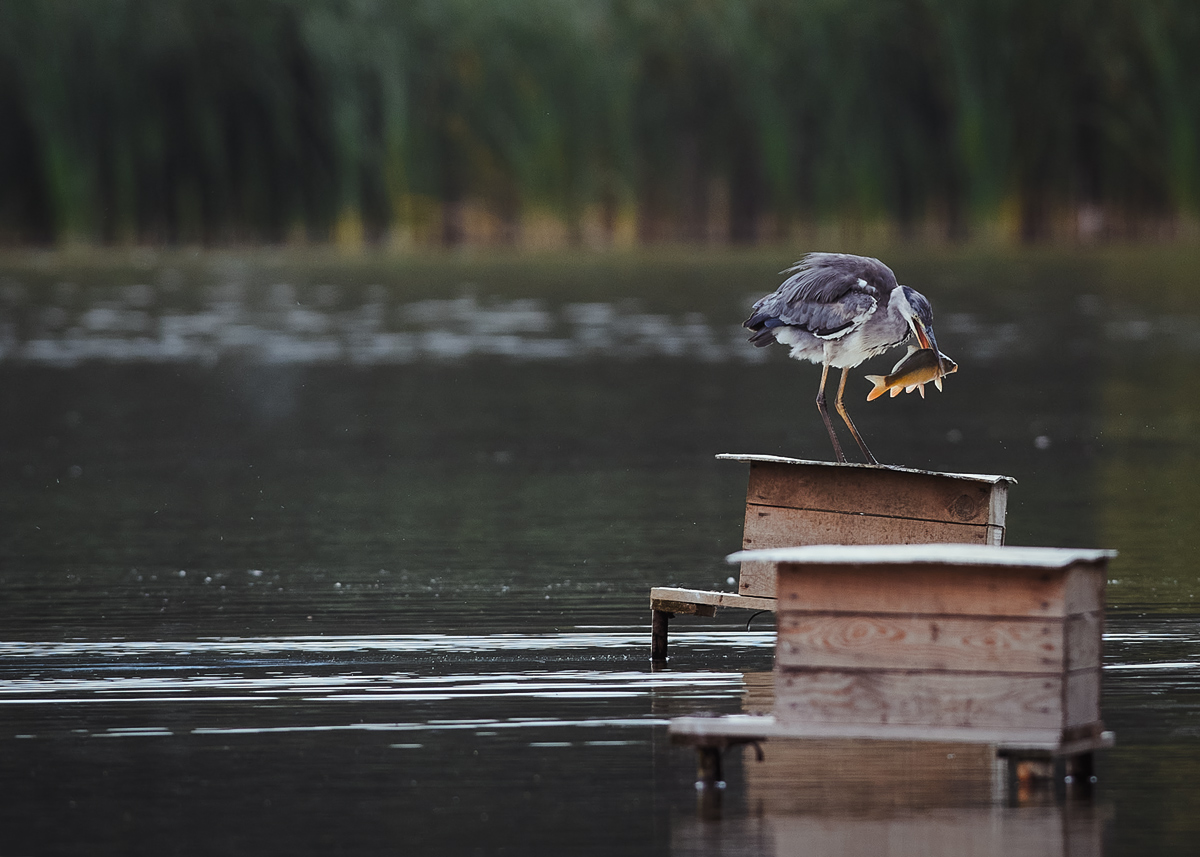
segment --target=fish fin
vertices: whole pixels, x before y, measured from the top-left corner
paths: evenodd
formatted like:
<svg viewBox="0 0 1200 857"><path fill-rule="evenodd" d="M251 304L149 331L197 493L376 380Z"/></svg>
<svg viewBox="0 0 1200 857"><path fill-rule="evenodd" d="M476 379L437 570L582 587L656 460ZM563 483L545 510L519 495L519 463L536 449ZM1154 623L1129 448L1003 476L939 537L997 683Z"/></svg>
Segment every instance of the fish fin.
<svg viewBox="0 0 1200 857"><path fill-rule="evenodd" d="M866 379L872 382L875 386L867 395L867 401L872 401L882 395L887 389L885 376L879 375L866 375Z"/></svg>
<svg viewBox="0 0 1200 857"><path fill-rule="evenodd" d="M923 400L925 397L925 387L924 383L917 385L917 388Z"/></svg>
<svg viewBox="0 0 1200 857"><path fill-rule="evenodd" d="M943 391L942 377L937 377L934 381L936 387L939 392Z"/></svg>
<svg viewBox="0 0 1200 857"><path fill-rule="evenodd" d="M895 386L890 389L890 397L894 398L904 389L900 386Z"/></svg>

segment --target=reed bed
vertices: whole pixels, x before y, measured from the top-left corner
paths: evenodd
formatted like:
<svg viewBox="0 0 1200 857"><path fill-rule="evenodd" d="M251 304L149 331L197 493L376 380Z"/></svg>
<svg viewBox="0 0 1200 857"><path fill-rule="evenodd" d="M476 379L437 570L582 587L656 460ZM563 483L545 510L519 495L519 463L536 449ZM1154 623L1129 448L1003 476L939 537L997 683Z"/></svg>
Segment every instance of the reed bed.
<svg viewBox="0 0 1200 857"><path fill-rule="evenodd" d="M400 245L754 243L824 230L953 241L991 236L1009 240L1144 238L1180 235L1198 220L1200 179L1200 7L1190 0L411 0L10 0L0 5L0 243L384 243Z"/></svg>

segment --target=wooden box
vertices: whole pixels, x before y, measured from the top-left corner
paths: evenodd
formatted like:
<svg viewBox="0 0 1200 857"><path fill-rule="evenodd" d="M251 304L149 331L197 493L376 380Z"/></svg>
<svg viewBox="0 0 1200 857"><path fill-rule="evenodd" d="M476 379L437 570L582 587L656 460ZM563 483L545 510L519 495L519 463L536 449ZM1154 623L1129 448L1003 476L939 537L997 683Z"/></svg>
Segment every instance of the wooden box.
<svg viewBox="0 0 1200 857"><path fill-rule="evenodd" d="M972 545L935 544L878 546L815 546L737 553L730 560L778 563L775 722L790 734L936 740L965 740L1057 746L1101 736L1100 681L1105 572L1109 551Z"/></svg>
<svg viewBox="0 0 1200 857"><path fill-rule="evenodd" d="M722 454L717 458L749 462L750 467L743 536L743 550L826 544L837 545L932 543L967 543L998 546L1004 543L1007 487L1016 481L1004 476L938 473L891 466L876 466L809 461L772 456ZM775 567L769 562L746 561L741 564L738 595L775 598Z"/></svg>

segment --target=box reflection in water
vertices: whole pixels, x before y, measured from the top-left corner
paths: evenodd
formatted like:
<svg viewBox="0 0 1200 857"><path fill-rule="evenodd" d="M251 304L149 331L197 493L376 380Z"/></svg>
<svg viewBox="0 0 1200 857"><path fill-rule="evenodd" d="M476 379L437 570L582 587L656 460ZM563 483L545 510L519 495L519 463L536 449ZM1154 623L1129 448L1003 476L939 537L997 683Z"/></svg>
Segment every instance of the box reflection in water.
<svg viewBox="0 0 1200 857"><path fill-rule="evenodd" d="M1053 781L1022 775L1011 785L1007 780L1005 763L990 745L839 739L773 739L762 744L763 761L757 761L754 747L728 750L730 780L724 818L678 817L672 829L672 855L767 855L783 857L806 855L845 855L849 857L961 857L965 855L1047 855L1102 855L1106 809L1089 801L1056 795ZM745 673L744 713L766 713L774 709L774 674L769 671ZM1035 769L1021 774L1049 773Z"/></svg>

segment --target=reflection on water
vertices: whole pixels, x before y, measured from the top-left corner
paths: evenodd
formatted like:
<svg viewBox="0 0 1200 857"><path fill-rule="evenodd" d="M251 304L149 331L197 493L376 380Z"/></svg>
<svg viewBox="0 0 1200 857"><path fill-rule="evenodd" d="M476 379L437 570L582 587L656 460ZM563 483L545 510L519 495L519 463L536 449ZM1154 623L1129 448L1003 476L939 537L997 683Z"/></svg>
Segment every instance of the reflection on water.
<svg viewBox="0 0 1200 857"><path fill-rule="evenodd" d="M492 652L531 652L585 650L637 650L647 646L645 632L640 630L621 633L579 631L570 633L548 634L495 634L483 636L467 636L446 634L291 637L198 639L185 642L153 641L124 641L0 642L0 656L11 658L74 658L101 657L112 660L150 656L171 656L252 657L259 659L273 655L286 655L290 658L355 655L379 657L391 654L426 655ZM775 634L761 632L691 631L679 639L682 648L721 647L772 648Z"/></svg>
<svg viewBox="0 0 1200 857"><path fill-rule="evenodd" d="M469 853L498 840L526 853L554 850L583 837L578 853L668 853L670 814L691 808L691 760L666 746L665 725L671 716L700 710L737 711L743 691L742 671L713 669L711 656L767 666L773 633L694 630L675 636L676 660L669 669L650 669L645 630L625 627L556 633L458 636L438 634L200 640L174 643L139 641L6 642L0 673L0 738L6 753L0 784L6 796L0 817L12 853L43 853L47 841L63 851L126 854L131 840L143 851L179 850L181 830L188 834L184 850L226 851L232 840L259 853L316 853L330 840L361 853ZM218 828L201 823L217 811L222 819Z"/></svg>
<svg viewBox="0 0 1200 857"><path fill-rule="evenodd" d="M1104 717L1119 743L1100 757L1095 803L997 803L988 761L964 747L951 759L874 752L822 757L767 744L763 764L733 753L719 823L698 817L692 754L667 744L664 723L675 715L770 710L772 632L744 632L745 614L676 619L667 669L648 664L647 593L652 584L731 590L723 556L740 545L745 467L712 459L720 451L827 458L828 438L811 405L819 372L746 344L739 324L751 300L773 288L787 260L714 256L677 261L435 262L373 269L220 259L210 264L145 263L125 272L40 262L0 273L0 741L5 853L517 853L521 854L1074 853L1191 855L1200 832L1200 640L1195 603L1200 581L1191 538L1200 514L1200 321L1191 298L1194 261L1169 270L1154 259L901 260L896 269L934 301L940 343L961 365L943 394L864 403L868 382L853 376L846 394L857 424L883 460L940 470L1010 474L1009 543L1115 548L1106 639Z"/></svg>
<svg viewBox="0 0 1200 857"><path fill-rule="evenodd" d="M1160 854L1189 854L1196 832L1194 815L1173 815L1171 808L1200 799L1200 759L1193 726L1200 718L1200 663L1177 658L1200 647L1195 626L1119 618L1107 636L1105 715L1121 744L1101 756L1095 797L1062 801L1047 787L1012 802L988 747L887 742L765 742L762 762L749 749L726 754L727 787L719 821L698 812L692 753L666 744L665 725L673 715L770 709L772 633L679 627L668 669L650 669L644 628L580 629L552 634L447 635L440 634L201 639L189 641L6 641L0 671L0 736L8 761L0 780L8 799L0 814L14 848L55 840L68 850L87 840L89 853L125 853L110 812L120 809L146 849L169 848L201 807L220 808L224 827L262 848L310 851L309 837L335 835L365 853L383 853L404 843L425 853L471 852L498 837L527 849L562 848L583 830L590 839L572 851L686 855L899 854L1135 854L1149 836ZM216 831L195 829L192 841L203 851L225 843ZM397 838L386 818L407 818L412 838ZM1168 711L1148 720L1147 698ZM1191 737L1167 727L1191 724ZM323 812L305 816L314 801Z"/></svg>
<svg viewBox="0 0 1200 857"><path fill-rule="evenodd" d="M35 678L16 677L0 682L0 704L188 703L289 700L301 702L429 702L532 699L607 700L665 695L681 699L721 699L742 688L742 673L621 670L616 665L642 659L647 642L645 633L585 633L472 637L429 635L317 638L202 640L187 643L133 642L0 643L0 655L12 660L31 659L41 673ZM676 645L683 650L770 650L774 643L773 633L695 632L681 635ZM560 665L557 669L497 670L474 674L441 672L486 652L505 656L508 666L515 652L545 658L549 652ZM562 668L569 653L610 664L605 670ZM397 657L410 667L426 666L422 671L380 671ZM392 723L371 725L375 729L446 728L441 726ZM507 725L545 724L536 719ZM363 671L364 663L376 664L375 670ZM299 724L272 731L307 728Z"/></svg>
<svg viewBox="0 0 1200 857"><path fill-rule="evenodd" d="M709 306L693 304L675 313L645 312L638 300L575 302L475 294L475 287L456 297L399 302L380 284L345 293L333 283L303 290L286 283L263 285L216 284L188 292L142 284L80 292L76 286L60 282L56 295L64 300L46 304L46 293L34 292L10 278L0 290L0 307L6 318L0 326L0 360L69 367L88 361L210 364L233 358L273 365L382 365L457 360L473 357L552 360L618 356L627 358L664 357L759 363L769 358L769 352L747 346L739 317L714 317ZM1059 346L1195 355L1200 353L1200 315L1130 313L1110 318L1100 297L1083 293L1059 331L1074 337ZM961 309L939 313L938 329L956 343L955 358L977 364L1009 360L1014 351L1033 347L1028 324ZM1078 340L1080 321L1088 325L1087 341Z"/></svg>
<svg viewBox="0 0 1200 857"><path fill-rule="evenodd" d="M113 298L99 300L72 313L59 306L22 308L23 291L8 290L15 320L0 330L0 359L67 367L90 361L210 364L233 357L268 364L322 364L379 365L489 357L547 360L599 356L647 357L655 355L717 361L732 359L759 363L763 352L745 348L741 326L728 320L714 323L697 311L672 315L642 312L636 303L568 303L553 309L539 299L478 298L473 295L389 305L382 287L370 290L364 303L348 308L302 306L293 287L277 283L257 302L240 289L207 289L200 307L185 309L160 304L158 293L146 286L125 288ZM341 304L335 288L327 302Z"/></svg>
<svg viewBox="0 0 1200 857"><path fill-rule="evenodd" d="M812 815L758 817L705 827L699 825L679 831L672 856L734 857L738 855L763 855L767 857L800 857L804 855L838 855L842 857L960 857L966 855L1005 857L1061 857L1083 855L1098 857L1105 853L1103 842L1105 812L1087 804L1065 807L934 809L899 817L876 818Z"/></svg>

